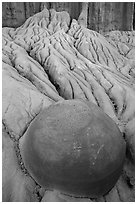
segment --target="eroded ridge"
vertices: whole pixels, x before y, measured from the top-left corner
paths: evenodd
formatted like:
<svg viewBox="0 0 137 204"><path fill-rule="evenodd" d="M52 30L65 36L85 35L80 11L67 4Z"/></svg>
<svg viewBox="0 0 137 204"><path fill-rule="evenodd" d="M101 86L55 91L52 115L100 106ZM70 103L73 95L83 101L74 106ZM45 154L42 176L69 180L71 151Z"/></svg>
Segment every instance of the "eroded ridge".
<svg viewBox="0 0 137 204"><path fill-rule="evenodd" d="M3 79L3 123L4 127L3 132L3 140L4 144L3 151L3 161L4 165L3 175L5 179L3 181L3 199L6 201L47 201L50 194L35 183L29 174L25 174L26 171L16 161L22 162L21 155L17 144L21 144L28 126L31 122L43 108L60 100L76 99L78 98L90 101L97 105L116 122L122 132L127 144L127 155L124 167L123 173L116 185L107 195L94 201L134 201L134 168L135 144L134 140L135 124L135 99L134 80L135 76L134 55L134 32L128 32L113 31L105 34L104 36L96 32L86 28L75 20L71 20L68 12L57 12L53 10L44 9L43 11L31 17L20 27L16 29L12 28L2 28L3 38L2 56L3 63L2 67ZM60 194L57 199L68 201L78 201L82 198L71 198L68 196ZM13 186L12 184L18 180L22 183L18 196L16 194L18 185ZM11 155L7 149L6 144L11 150ZM13 168L9 171L11 164Z"/></svg>

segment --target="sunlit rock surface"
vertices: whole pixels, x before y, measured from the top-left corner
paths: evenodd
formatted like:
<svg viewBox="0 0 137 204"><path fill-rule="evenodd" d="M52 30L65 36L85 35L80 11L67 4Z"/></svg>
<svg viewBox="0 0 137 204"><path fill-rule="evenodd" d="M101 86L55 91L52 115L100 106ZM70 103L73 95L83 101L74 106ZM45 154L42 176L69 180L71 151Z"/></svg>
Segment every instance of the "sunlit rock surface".
<svg viewBox="0 0 137 204"><path fill-rule="evenodd" d="M43 11L31 17L20 27L16 29L12 28L2 28L3 37L2 58L2 76L3 80L2 89L2 97L3 139L3 201L19 202L32 201L39 201L44 202L49 200L58 202L67 201L77 202L94 201L107 202L122 201L127 202L134 201L134 181L135 133L135 87L134 83L135 77L135 67L134 62L135 42L134 44L135 33L130 31L125 32L113 31L102 35L81 25L75 20L71 20L67 12L57 12L53 9L49 11L45 8ZM127 144L127 155L122 175L113 189L106 195L101 198L96 199L84 198L73 198L58 192L49 192L42 188L32 179L24 165L21 156L19 145L23 141L23 136L30 123L39 113L45 107L60 100L73 99L79 98L90 101L97 105L108 115L114 120L119 127Z"/></svg>

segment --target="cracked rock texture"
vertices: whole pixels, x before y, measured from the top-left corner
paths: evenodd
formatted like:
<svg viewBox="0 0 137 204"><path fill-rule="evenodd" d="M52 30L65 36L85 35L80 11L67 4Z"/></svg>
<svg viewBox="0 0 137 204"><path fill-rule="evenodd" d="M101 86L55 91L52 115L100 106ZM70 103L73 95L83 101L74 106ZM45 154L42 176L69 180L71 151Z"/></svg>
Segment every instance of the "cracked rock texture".
<svg viewBox="0 0 137 204"><path fill-rule="evenodd" d="M2 103L3 140L3 201L20 202L18 201L27 202L28 201L35 202L39 201L44 202L49 201L55 197L55 201L82 202L89 201L102 202L106 201L111 202L117 201L122 202L127 202L134 201L134 192L135 184L134 185L135 134L135 67L134 63L135 59L134 55L135 49L135 45L134 41L135 35L134 31L112 31L105 34L104 36L92 30L87 29L84 25L82 21L71 20L68 12L57 12L53 9L49 10L45 9L43 11L29 18L21 27L16 28L2 28L3 37L2 58L2 74L3 82ZM108 194L98 199L86 198L75 198L56 192L47 191L40 186L32 179L24 165L19 147L24 138L24 134L31 122L40 112L44 108L60 100L73 99L79 99L77 98L90 101L97 105L108 115L113 119L120 129L127 144L127 149L126 158L122 174L115 186Z"/></svg>

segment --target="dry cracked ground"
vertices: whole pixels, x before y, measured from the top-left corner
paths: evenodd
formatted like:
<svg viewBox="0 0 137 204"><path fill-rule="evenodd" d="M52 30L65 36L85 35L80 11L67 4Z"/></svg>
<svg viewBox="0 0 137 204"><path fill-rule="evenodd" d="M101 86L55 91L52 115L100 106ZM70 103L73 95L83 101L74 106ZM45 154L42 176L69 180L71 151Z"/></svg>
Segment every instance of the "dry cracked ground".
<svg viewBox="0 0 137 204"><path fill-rule="evenodd" d="M31 17L20 27L16 29L6 27L2 29L3 37L3 63L2 67L3 89L2 98L3 108L2 118L3 126L3 166L2 164L3 172L3 201L20 202L34 201L44 202L50 200L50 193L37 184L29 174L23 163L20 150L20 145L23 141L24 135L31 122L40 112L45 107L60 100L81 98L92 102L96 104L108 115L114 120L119 127L127 144L126 158L122 174L115 186L108 194L98 199L86 198L74 198L57 192L56 201L79 201L77 202L90 201L100 202L109 201L123 201L127 202L134 201L134 173L135 141L134 143L135 121L135 91L134 80L135 76L134 55L135 44L134 39L135 35L134 31L121 32L119 31L112 31L103 35L100 34L83 26L80 20L71 20L67 12L57 12L54 10L45 10Z"/></svg>

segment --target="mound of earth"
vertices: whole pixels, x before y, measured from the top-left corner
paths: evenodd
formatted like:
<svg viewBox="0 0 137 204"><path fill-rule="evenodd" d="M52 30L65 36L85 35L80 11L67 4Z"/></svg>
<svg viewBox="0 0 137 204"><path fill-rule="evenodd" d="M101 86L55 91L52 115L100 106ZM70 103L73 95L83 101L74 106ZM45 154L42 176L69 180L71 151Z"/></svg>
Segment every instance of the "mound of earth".
<svg viewBox="0 0 137 204"><path fill-rule="evenodd" d="M43 202L50 201L52 194L52 201L58 201L79 202L90 201L127 202L134 201L134 190L135 186L134 182L135 138L135 68L134 63L135 59L134 54L135 47L134 43L135 33L131 31L112 31L103 35L88 29L81 24L80 21L72 20L67 12L57 12L53 9L49 10L45 9L43 11L31 17L19 28L2 28L2 39L3 43L2 52L2 77L3 81L2 88L2 98L3 148L3 201L18 202L31 201L29 202L39 201ZM24 134L32 120L46 107L61 100L68 100L71 99L81 99L89 101L97 105L109 116L115 121L122 133L127 145L126 158L122 174L115 186L108 194L98 199L86 198L75 198L56 192L47 191L40 186L32 179L24 165L19 147L23 140Z"/></svg>

